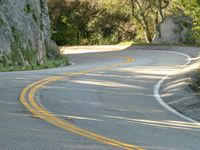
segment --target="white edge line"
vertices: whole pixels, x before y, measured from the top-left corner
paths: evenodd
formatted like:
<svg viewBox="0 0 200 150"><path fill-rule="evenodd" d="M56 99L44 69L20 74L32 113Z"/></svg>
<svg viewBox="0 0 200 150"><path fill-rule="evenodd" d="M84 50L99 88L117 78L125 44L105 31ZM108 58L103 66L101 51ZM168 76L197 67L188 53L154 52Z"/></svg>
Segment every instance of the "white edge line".
<svg viewBox="0 0 200 150"><path fill-rule="evenodd" d="M169 111L186 120L193 123L198 123L199 125L199 122L184 115L174 109L165 102L161 97L160 92L160 88L162 84L170 75L170 74L168 75L163 78L154 86L154 91L153 89L155 99L159 102L159 104L165 108ZM191 58L189 55L179 52L177 52L165 51L165 52L177 54L187 57L187 62L184 64L183 68L189 64L190 64L192 59Z"/></svg>

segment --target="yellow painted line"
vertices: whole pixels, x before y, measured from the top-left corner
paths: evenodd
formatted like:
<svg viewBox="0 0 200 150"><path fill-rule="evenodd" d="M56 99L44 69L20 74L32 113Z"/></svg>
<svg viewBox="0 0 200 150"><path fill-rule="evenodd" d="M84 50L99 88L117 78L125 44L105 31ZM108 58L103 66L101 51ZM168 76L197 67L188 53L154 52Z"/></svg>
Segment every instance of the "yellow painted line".
<svg viewBox="0 0 200 150"><path fill-rule="evenodd" d="M128 150L143 150L143 149L137 146L129 144L116 140L102 136L75 126L63 120L56 117L40 107L36 102L34 98L36 94L37 91L43 87L55 81L60 80L65 78L65 76L52 76L33 83L29 85L23 89L20 95L20 100L23 105L33 114L46 121L54 125L63 129L82 136L92 139L105 144ZM96 71L103 70L111 68L120 66L124 64L130 63L134 61L133 58L127 57L126 56L126 61L120 64L116 64L99 68L92 69L83 71L76 73L67 73L64 75L71 76L75 76L84 74Z"/></svg>
<svg viewBox="0 0 200 150"><path fill-rule="evenodd" d="M74 133L90 138L98 141L107 144L115 146L126 149L134 149L136 148L131 145L127 144L125 144L121 142L104 137L93 133L82 129L75 126L71 124L67 123L64 121L56 117L55 117L47 112L48 111L43 110L40 106L36 104L34 98L35 92L37 92L40 87L47 84L49 82L45 82L36 86L30 90L29 99L30 104L32 105L34 109L39 111L40 113L36 115L39 115L47 121L50 122L55 125L59 126L59 127Z"/></svg>

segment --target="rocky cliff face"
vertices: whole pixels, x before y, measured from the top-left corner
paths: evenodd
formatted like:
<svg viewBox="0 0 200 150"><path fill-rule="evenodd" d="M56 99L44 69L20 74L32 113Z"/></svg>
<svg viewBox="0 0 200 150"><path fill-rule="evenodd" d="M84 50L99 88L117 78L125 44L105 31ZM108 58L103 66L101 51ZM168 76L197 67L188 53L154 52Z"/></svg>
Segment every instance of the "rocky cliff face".
<svg viewBox="0 0 200 150"><path fill-rule="evenodd" d="M193 25L192 19L189 17L184 15L178 16L172 15L174 16L169 16L164 19L163 21L158 27L155 40L154 39L154 43L175 44L180 44L184 43L187 39L188 34L191 30Z"/></svg>
<svg viewBox="0 0 200 150"><path fill-rule="evenodd" d="M48 55L49 57L53 55L52 53L55 53L56 46L51 40L50 22L48 14L47 0L0 0L0 67L7 65L22 66L26 66L38 64L42 64Z"/></svg>

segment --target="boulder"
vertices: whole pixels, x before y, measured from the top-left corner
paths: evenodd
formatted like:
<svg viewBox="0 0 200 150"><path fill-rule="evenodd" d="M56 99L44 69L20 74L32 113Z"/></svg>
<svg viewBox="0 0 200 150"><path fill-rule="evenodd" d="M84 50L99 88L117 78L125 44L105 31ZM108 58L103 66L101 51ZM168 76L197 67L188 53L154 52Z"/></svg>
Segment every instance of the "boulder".
<svg viewBox="0 0 200 150"><path fill-rule="evenodd" d="M0 66L10 65L19 66L25 66L29 65L42 64L46 57L48 52L53 52L48 50L49 47L57 47L51 40L51 30L50 21L49 17L48 12L47 0L0 0Z"/></svg>
<svg viewBox="0 0 200 150"><path fill-rule="evenodd" d="M188 37L187 37L189 32L191 31L193 24L193 22L191 18L185 15L171 15L173 16L169 16L165 17L163 21L158 25L155 39L154 39L153 43L166 44L180 44L185 43Z"/></svg>

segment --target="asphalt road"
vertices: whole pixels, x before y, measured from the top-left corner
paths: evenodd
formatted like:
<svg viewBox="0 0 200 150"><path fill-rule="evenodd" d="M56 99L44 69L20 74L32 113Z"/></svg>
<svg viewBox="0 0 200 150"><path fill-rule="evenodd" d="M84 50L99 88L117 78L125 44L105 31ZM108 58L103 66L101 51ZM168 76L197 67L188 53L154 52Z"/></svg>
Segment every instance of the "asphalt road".
<svg viewBox="0 0 200 150"><path fill-rule="evenodd" d="M159 95L159 83L165 76L176 72L189 62L188 58L191 52L188 55L177 52L153 49L149 50L142 49L133 50L131 48L122 51L102 52L79 54L70 54L69 57L76 65L61 68L35 71L4 73L0 73L0 150L77 150L82 149L87 150L136 149L159 150L200 150L200 124L191 122L165 106L163 107L158 101L163 99ZM22 104L22 100L19 96L27 86L38 81L46 81L48 76L59 77L46 84L42 82L26 90L23 97L28 106ZM130 144L133 148L127 148L130 146L120 146L124 144ZM34 101L39 107L34 106ZM29 111L33 108L33 114ZM196 51L191 55L196 55ZM134 61L130 60L134 57Z"/></svg>

